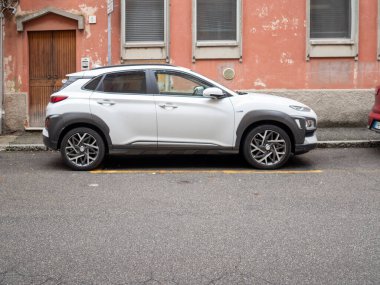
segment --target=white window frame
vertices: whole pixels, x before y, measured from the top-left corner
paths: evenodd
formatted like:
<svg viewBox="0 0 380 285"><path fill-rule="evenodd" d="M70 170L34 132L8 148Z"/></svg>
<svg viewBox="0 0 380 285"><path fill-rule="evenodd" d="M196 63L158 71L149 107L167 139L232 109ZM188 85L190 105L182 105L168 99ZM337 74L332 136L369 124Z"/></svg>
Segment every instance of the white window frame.
<svg viewBox="0 0 380 285"><path fill-rule="evenodd" d="M351 0L351 38L349 39L338 38L314 39L310 38L310 17L311 9L310 0L307 0L306 10L307 18L306 45L306 60L310 60L310 58L317 57L325 58L334 57L350 57L358 59L359 47L358 43L359 41L359 0Z"/></svg>
<svg viewBox="0 0 380 285"><path fill-rule="evenodd" d="M236 35L236 40L210 41L197 41L197 0L192 0L192 36L193 40L192 49L192 61L194 62L199 59L239 59L242 63L242 27L243 9L242 5L243 0L237 0Z"/></svg>
<svg viewBox="0 0 380 285"><path fill-rule="evenodd" d="M169 46L170 40L170 0L164 0L164 41L153 41L131 42L126 42L125 32L126 20L125 8L126 8L126 0L121 0L121 60L166 60L168 63L170 59L170 50Z"/></svg>

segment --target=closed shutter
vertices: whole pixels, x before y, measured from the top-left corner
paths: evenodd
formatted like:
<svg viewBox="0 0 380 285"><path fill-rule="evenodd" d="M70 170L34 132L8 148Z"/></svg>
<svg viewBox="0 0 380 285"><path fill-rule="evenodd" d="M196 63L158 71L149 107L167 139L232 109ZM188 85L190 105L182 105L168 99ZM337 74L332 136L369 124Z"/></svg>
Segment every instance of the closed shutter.
<svg viewBox="0 0 380 285"><path fill-rule="evenodd" d="M310 4L310 38L351 38L351 0L311 0Z"/></svg>
<svg viewBox="0 0 380 285"><path fill-rule="evenodd" d="M237 0L197 0L197 41L210 41L237 40Z"/></svg>
<svg viewBox="0 0 380 285"><path fill-rule="evenodd" d="M164 42L165 16L165 0L126 0L125 23L125 36L126 42L149 42L153 41L158 42Z"/></svg>

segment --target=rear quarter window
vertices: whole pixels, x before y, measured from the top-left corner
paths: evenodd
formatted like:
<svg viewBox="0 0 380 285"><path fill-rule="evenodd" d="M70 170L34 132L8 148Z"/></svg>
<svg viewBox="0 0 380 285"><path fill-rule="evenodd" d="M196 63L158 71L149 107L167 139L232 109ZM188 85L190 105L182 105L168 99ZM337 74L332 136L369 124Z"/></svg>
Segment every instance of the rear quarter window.
<svg viewBox="0 0 380 285"><path fill-rule="evenodd" d="M62 81L63 83L63 84L59 90L63 90L64 89L79 79L83 78L82 77L78 77L70 76L72 77L68 77L68 79Z"/></svg>
<svg viewBox="0 0 380 285"><path fill-rule="evenodd" d="M99 76L89 81L88 83L84 85L83 89L88 90L92 90L92 91L96 90L102 78L102 76Z"/></svg>

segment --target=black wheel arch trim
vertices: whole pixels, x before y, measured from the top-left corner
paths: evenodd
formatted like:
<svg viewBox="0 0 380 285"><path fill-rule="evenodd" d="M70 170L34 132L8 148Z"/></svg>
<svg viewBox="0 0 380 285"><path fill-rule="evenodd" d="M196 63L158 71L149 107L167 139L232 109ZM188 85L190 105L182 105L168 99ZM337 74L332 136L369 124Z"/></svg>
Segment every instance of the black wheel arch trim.
<svg viewBox="0 0 380 285"><path fill-rule="evenodd" d="M239 150L242 139L246 132L251 126L261 122L266 123L275 122L284 125L291 131L291 135L295 145L303 144L304 142L306 132L305 131L305 118L300 117L294 118L284 112L272 110L254 110L256 111L251 111L244 115L244 116L240 122L236 132L236 137L235 148ZM301 129L298 126L295 121L296 118L300 121Z"/></svg>
<svg viewBox="0 0 380 285"><path fill-rule="evenodd" d="M48 117L49 121L49 125L48 129L49 137L48 139L49 143L49 147L55 149L59 149L59 144L63 134L74 125L91 127L92 126L98 129L103 133L99 134L105 138L105 143L109 148L113 145L109 133L110 131L108 125L100 118L94 115L86 113L73 112L59 115L53 115Z"/></svg>

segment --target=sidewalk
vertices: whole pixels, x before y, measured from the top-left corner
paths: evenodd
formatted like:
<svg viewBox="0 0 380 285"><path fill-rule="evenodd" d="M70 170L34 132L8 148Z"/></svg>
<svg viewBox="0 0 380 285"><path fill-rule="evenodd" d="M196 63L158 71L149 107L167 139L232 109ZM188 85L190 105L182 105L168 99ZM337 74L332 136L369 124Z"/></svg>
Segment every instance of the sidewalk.
<svg viewBox="0 0 380 285"><path fill-rule="evenodd" d="M366 128L319 128L317 132L318 142L318 148L338 148L367 147L380 147L380 133L376 133L371 131ZM0 136L0 150L13 151L42 151L47 150L43 143L41 131L29 131L15 134L5 135Z"/></svg>
<svg viewBox="0 0 380 285"><path fill-rule="evenodd" d="M0 135L0 150L13 151L43 151L47 149L43 143L42 135L42 131L27 131L13 134L5 135Z"/></svg>

